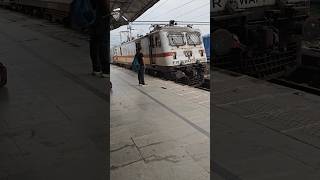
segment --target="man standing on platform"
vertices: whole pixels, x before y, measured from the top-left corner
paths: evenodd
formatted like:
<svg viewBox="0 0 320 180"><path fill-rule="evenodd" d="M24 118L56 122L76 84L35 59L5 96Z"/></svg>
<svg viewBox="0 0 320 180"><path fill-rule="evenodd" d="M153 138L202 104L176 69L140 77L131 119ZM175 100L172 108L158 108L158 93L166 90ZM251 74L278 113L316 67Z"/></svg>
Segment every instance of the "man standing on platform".
<svg viewBox="0 0 320 180"><path fill-rule="evenodd" d="M92 74L99 77L108 78L110 77L110 68L108 38L109 31L108 26L109 28L109 17L108 8L105 0L73 0L70 11L72 20L75 25L83 29L88 29L90 37L90 56L92 63ZM110 81L110 88L112 85Z"/></svg>
<svg viewBox="0 0 320 180"><path fill-rule="evenodd" d="M143 58L143 52L142 54L141 49L139 46L137 49L136 57L139 63L139 67L138 74L139 85L146 85L144 80L145 66Z"/></svg>
<svg viewBox="0 0 320 180"><path fill-rule="evenodd" d="M90 56L92 61L93 71L93 75L96 75L104 77L109 77L110 71L109 61L107 60L108 56L107 45L108 45L107 38L108 31L107 29L109 16L107 15L107 11L106 7L105 2L104 0L91 0L91 2L92 8L96 10L96 17L94 23L89 27L90 41Z"/></svg>

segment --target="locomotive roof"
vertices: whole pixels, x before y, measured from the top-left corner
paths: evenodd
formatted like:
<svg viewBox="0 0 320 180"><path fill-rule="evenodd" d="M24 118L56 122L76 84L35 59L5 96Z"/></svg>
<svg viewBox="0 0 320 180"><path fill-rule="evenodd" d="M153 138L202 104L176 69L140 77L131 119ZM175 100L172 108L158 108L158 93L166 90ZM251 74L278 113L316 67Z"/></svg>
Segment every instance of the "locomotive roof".
<svg viewBox="0 0 320 180"><path fill-rule="evenodd" d="M172 31L174 31L181 32L179 31L188 32L200 31L197 29L192 28L188 27L174 26L165 26L163 27L162 27L158 30Z"/></svg>
<svg viewBox="0 0 320 180"><path fill-rule="evenodd" d="M157 33L161 31L172 32L200 32L200 30L198 29L196 29L188 27L174 26L164 26L162 27L161 27L152 31L149 33L138 38L136 38L131 41L121 43L120 45L129 44L127 43L135 42L147 36L147 35Z"/></svg>

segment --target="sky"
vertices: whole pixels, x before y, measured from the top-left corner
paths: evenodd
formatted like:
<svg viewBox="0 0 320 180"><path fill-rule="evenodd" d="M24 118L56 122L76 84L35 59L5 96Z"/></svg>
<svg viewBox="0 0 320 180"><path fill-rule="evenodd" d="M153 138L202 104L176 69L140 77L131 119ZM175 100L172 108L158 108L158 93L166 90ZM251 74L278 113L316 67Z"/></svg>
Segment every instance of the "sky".
<svg viewBox="0 0 320 180"><path fill-rule="evenodd" d="M172 20L181 21L204 22L210 22L210 0L161 0L157 3L137 19L136 21L167 21ZM110 46L120 45L120 31L126 31L128 26L123 26L110 32L111 37L110 38ZM138 34L143 35L149 32L150 25L132 25L132 35L136 36ZM204 35L210 33L210 25L194 25L193 27L201 30L201 33ZM123 33L123 39L126 37Z"/></svg>

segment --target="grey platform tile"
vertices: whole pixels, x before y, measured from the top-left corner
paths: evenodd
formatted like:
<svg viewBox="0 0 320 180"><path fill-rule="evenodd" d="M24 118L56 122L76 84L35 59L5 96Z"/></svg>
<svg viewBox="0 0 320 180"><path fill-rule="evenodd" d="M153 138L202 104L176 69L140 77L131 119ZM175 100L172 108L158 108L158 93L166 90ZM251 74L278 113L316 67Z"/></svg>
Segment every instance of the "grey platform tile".
<svg viewBox="0 0 320 180"><path fill-rule="evenodd" d="M207 113L203 113L199 112L200 113L194 113L194 115L186 116L187 118L188 119L192 122L196 124L199 124L197 123L201 122L205 121L210 122L210 114L206 112Z"/></svg>
<svg viewBox="0 0 320 180"><path fill-rule="evenodd" d="M260 113L276 112L280 110L284 107L274 103L273 104L274 100L272 97L263 97L259 99L250 100L243 102L234 103L225 105L217 105L220 107L228 110L240 115L241 116L249 116L254 115Z"/></svg>
<svg viewBox="0 0 320 180"><path fill-rule="evenodd" d="M132 135L132 137L139 137L151 134L157 132L161 132L157 126L153 123L146 120L145 121L141 121L133 124L132 125L130 128L130 131ZM142 130L143 128L143 132Z"/></svg>
<svg viewBox="0 0 320 180"><path fill-rule="evenodd" d="M25 156L32 156L37 157L35 156L41 157L45 154L47 154L48 159L52 153L56 155L58 154L57 150L67 144L67 140L65 136L62 134L58 133L53 133L54 130L56 132L56 127L46 127L42 126L42 127L28 129L21 131L23 132L14 137L15 140L17 144L23 152Z"/></svg>
<svg viewBox="0 0 320 180"><path fill-rule="evenodd" d="M113 152L119 149L120 149L131 146L135 146L135 145L132 140L131 137L127 137L119 140L118 137L116 140L112 138L111 137L110 144L110 151Z"/></svg>
<svg viewBox="0 0 320 180"><path fill-rule="evenodd" d="M268 84L265 85L257 86L249 88L236 88L232 90L219 93L214 93L214 104L221 104L234 103L240 101L251 99L254 99L265 96L269 96L271 94L282 94L291 93L295 91L288 89L278 89Z"/></svg>
<svg viewBox="0 0 320 180"><path fill-rule="evenodd" d="M298 111L305 109L314 108L320 107L319 103L313 102L307 99L303 96L298 96L294 94L288 93L290 94L271 96L265 96L261 98L246 101L238 102L231 104L224 105L220 105L218 106L238 114L242 116L250 116L261 113L270 113L270 114L279 112L284 111L294 111L298 109ZM287 105L290 104L290 106Z"/></svg>
<svg viewBox="0 0 320 180"><path fill-rule="evenodd" d="M5 120L9 128L15 128L25 126L33 125L41 123L60 122L65 120L64 115L60 112L58 108L46 98L40 95L36 96L32 96L31 100L29 95L20 100L20 104L14 103L4 104L0 105L1 109L1 116L0 114L1 119Z"/></svg>
<svg viewBox="0 0 320 180"><path fill-rule="evenodd" d="M131 145L133 146L125 146L121 148L116 149L110 152L110 164L111 170L121 168L136 162L142 160L142 157L141 157L139 152L135 145Z"/></svg>
<svg viewBox="0 0 320 180"><path fill-rule="evenodd" d="M215 137L212 142L214 143L214 155L213 159L225 163L226 168L238 175L241 175L245 179L283 179L285 176L294 179L304 178L300 175L305 173L305 178L316 179L318 172L317 172L319 161L315 157L319 157L319 151L315 148L307 144L300 141L296 141L296 138L286 136L283 134L273 131L242 117L238 115L222 109L214 108L215 119L213 132ZM271 123L270 119L266 118L265 123ZM228 152L224 150L228 148ZM299 175L299 169L301 170Z"/></svg>
<svg viewBox="0 0 320 180"><path fill-rule="evenodd" d="M116 118L112 117L110 118L113 119L117 119L116 121L112 121L110 122L110 126L111 128L126 127L134 124L138 122L143 122L147 121L147 120L139 118L122 118L125 116L120 116ZM112 112L111 113L112 115Z"/></svg>
<svg viewBox="0 0 320 180"><path fill-rule="evenodd" d="M318 112L308 109L296 109L294 110L286 111L282 112L268 113L256 115L249 118L250 119L261 124L263 124L268 127L276 129L283 132L291 131L298 128L318 123L320 122L319 116Z"/></svg>
<svg viewBox="0 0 320 180"><path fill-rule="evenodd" d="M201 131L199 129L203 130L198 126L200 124L194 124L194 122L191 122L188 120L189 123L192 123L192 125L186 123L179 118L172 118L167 121L163 122L161 122L161 126L162 132L166 133L167 134L174 139L178 139L190 135L194 133L200 133L201 135ZM156 124L160 124L160 121L159 123ZM205 135L204 135L202 136L207 136Z"/></svg>
<svg viewBox="0 0 320 180"><path fill-rule="evenodd" d="M23 179L26 180L30 180L41 179L41 176L37 175L35 172L29 171L25 171L27 172L23 172L11 174L6 178L9 180L19 180Z"/></svg>
<svg viewBox="0 0 320 180"><path fill-rule="evenodd" d="M313 124L309 124L304 126L302 126L285 131L285 133L289 135L290 136L294 137L307 144L310 144L316 148L320 150L320 122L318 121ZM313 159L314 155L309 153L310 154L306 154L306 156L312 158L309 160L313 161L314 160L318 165L320 168L320 158L319 160L317 159ZM303 149L300 149L301 152L304 152Z"/></svg>
<svg viewBox="0 0 320 180"><path fill-rule="evenodd" d="M145 146L139 147L139 149L141 153L142 156L145 160L151 158L151 157L156 158L163 158L167 157L169 158L173 161L180 161L177 159L185 157L187 155L184 150L180 147L179 146L177 142L173 141L166 141L164 142L160 142L149 144Z"/></svg>
<svg viewBox="0 0 320 180"><path fill-rule="evenodd" d="M52 153L47 154L49 152L39 152L41 156L37 158L29 156L26 156L24 160L23 165L28 167L32 167L32 171L41 177L37 179L88 179L92 178L97 179L101 179L101 177L98 177L103 167L103 164L96 166L99 161L99 158L103 157L104 153L100 154L88 143L85 148L84 146L80 147L70 146L69 148L65 147L60 151L58 155L53 156ZM45 153L49 157L42 159L45 157ZM48 163L43 163L44 160ZM51 159L52 156L56 158ZM86 164L82 163L86 161ZM94 158L94 154L96 157ZM90 154L90 156L87 155ZM95 166L92 165L95 164Z"/></svg>
<svg viewBox="0 0 320 180"><path fill-rule="evenodd" d="M198 132L194 133L193 133L183 137L176 139L174 140L178 143L176 144L179 144L184 147L188 147L186 146L191 145L199 143L203 143L210 142L210 141L209 137L207 137L202 134ZM209 148L208 146L207 148Z"/></svg>
<svg viewBox="0 0 320 180"><path fill-rule="evenodd" d="M214 149L215 154L213 158L219 162L223 162L224 166L228 168L230 171L239 176L243 179L280 179L287 178L294 179L295 177L299 178L306 177L315 173L315 172L312 168L307 166L291 157L276 151L269 149L261 148L260 150L251 146L250 148L238 147L236 148L237 152L231 150L232 146L227 147L220 144L216 144L216 146L219 146L221 150ZM226 149L230 149L228 152L222 152Z"/></svg>
<svg viewBox="0 0 320 180"><path fill-rule="evenodd" d="M212 141L215 143L220 143L216 146L219 147L220 145L223 147L226 145L222 141L228 141L240 144L239 147L242 147L242 143L246 149L246 146L259 147L259 146L264 147L273 151L281 153L286 157L290 157L297 162L301 162L305 165L312 167L314 169L319 169L319 159L314 157L320 156L320 153L316 147L314 146L318 145L315 143L312 145L306 140L302 138L298 136L294 136L294 134L288 134L288 137L284 134L276 133L270 130L264 130L258 127L255 133L254 131L244 133L232 134L225 134L218 137L218 138L223 136L225 138L222 140L218 140L219 139ZM249 136L253 133L259 135L257 140L257 136ZM236 136L238 138L232 138L232 136ZM297 139L297 138L301 138L301 139Z"/></svg>
<svg viewBox="0 0 320 180"><path fill-rule="evenodd" d="M201 107L197 106L191 111L189 111L183 112L184 115L188 117L198 116L202 116L201 115L205 117L206 117L210 114L210 110L209 112L207 107Z"/></svg>
<svg viewBox="0 0 320 180"><path fill-rule="evenodd" d="M127 121L128 123L141 120L150 120L157 116L156 115L155 113L162 112L160 113L165 113L165 111L160 107L153 107L155 108L149 107L150 110L147 110L140 108L139 104L134 106L130 106L130 110L129 108L124 108L123 107L124 111L111 111L111 122L114 123L119 123L116 121ZM154 106L154 104L150 104L150 106Z"/></svg>
<svg viewBox="0 0 320 180"><path fill-rule="evenodd" d="M138 123L142 123L140 124L152 122L151 118L152 119L153 118L150 112L139 111L129 112L124 112L122 115L120 112L116 112L112 111L111 114L111 120L110 124L112 128L116 128L118 127L134 125Z"/></svg>
<svg viewBox="0 0 320 180"><path fill-rule="evenodd" d="M0 151L0 160L1 158L0 165L0 172L6 172L9 167L8 164L12 163L13 160L17 157L21 157L23 152L21 151L12 138L4 137L2 136L9 136L7 135L1 134L0 141L0 146L2 147Z"/></svg>
<svg viewBox="0 0 320 180"><path fill-rule="evenodd" d="M261 128L261 126L257 124L253 123L249 120L239 116L239 115L231 111L217 107L213 105L213 109L211 113L214 114L213 129L213 134L217 134L221 132L232 131L232 133L237 132L241 133L242 132L247 132L254 131ZM219 129L218 128L223 128L223 131Z"/></svg>
<svg viewBox="0 0 320 180"><path fill-rule="evenodd" d="M186 145L186 151L192 158L192 159L209 173L210 171L210 142L208 141L204 142L198 142L191 144L190 143L187 147Z"/></svg>
<svg viewBox="0 0 320 180"><path fill-rule="evenodd" d="M197 123L198 127L199 127L205 131L209 133L210 133L210 121L205 120L201 120L203 121L200 121Z"/></svg>
<svg viewBox="0 0 320 180"><path fill-rule="evenodd" d="M151 120L157 127L157 131L167 134L169 136L174 139L181 137L183 137L189 134L196 132L198 132L198 130L181 120L181 118L170 115L171 116L164 116L160 118L160 117Z"/></svg>
<svg viewBox="0 0 320 180"><path fill-rule="evenodd" d="M228 80L223 80L216 78L213 79L211 83L212 83L213 91L213 92L217 93L221 92L228 91L235 89L237 87L249 87L253 86L253 85L246 83L248 82L247 79L243 78L230 78L230 76Z"/></svg>
<svg viewBox="0 0 320 180"><path fill-rule="evenodd" d="M28 105L26 104L30 103L30 98L32 98L38 96L39 93L31 88L28 88L28 86L20 87L16 84L13 81L0 89L0 105L1 109L5 107L5 105L18 106L23 104ZM10 79L15 79L12 77L10 77Z"/></svg>
<svg viewBox="0 0 320 180"><path fill-rule="evenodd" d="M150 171L150 167L147 165L142 161L137 161L139 162L136 162L124 167L112 170L111 171L111 175L110 180L124 180L128 179L129 176L130 178L130 180L158 180L158 177Z"/></svg>
<svg viewBox="0 0 320 180"><path fill-rule="evenodd" d="M180 161L175 161L169 158L170 159L165 159L149 158L151 159L147 159L149 165L152 173L156 175L158 180L166 180L170 179L179 180L208 180L209 178L209 174L199 166L191 159L187 158L183 159Z"/></svg>
<svg viewBox="0 0 320 180"><path fill-rule="evenodd" d="M213 172L212 175L213 173L212 178L212 180L226 180L217 174L218 173Z"/></svg>
<svg viewBox="0 0 320 180"><path fill-rule="evenodd" d="M131 132L130 134L129 127L131 125L122 125L124 126L112 127L110 129L110 137L114 137L116 141L116 138L123 136L126 136L131 137Z"/></svg>
<svg viewBox="0 0 320 180"><path fill-rule="evenodd" d="M168 107L170 107L176 111L176 112L180 112L180 114L184 114L182 113L185 112L191 111L200 107L194 104L190 105L192 104L183 104L183 102L180 103L173 103Z"/></svg>
<svg viewBox="0 0 320 180"><path fill-rule="evenodd" d="M320 173L320 159L315 157L320 156L319 148L319 137L315 137L314 135L309 135L306 133L302 133L298 131L294 132L287 133L290 137L298 139L303 145L297 146L292 142L291 142L280 144L276 141L275 146L277 143L277 149L285 152L291 156L310 166L314 169L319 171Z"/></svg>
<svg viewBox="0 0 320 180"><path fill-rule="evenodd" d="M133 138L133 139L138 148L143 147L152 144L163 142L174 140L174 139L167 134L165 133L159 132L161 133L158 132L139 137Z"/></svg>
<svg viewBox="0 0 320 180"><path fill-rule="evenodd" d="M128 132L128 133L124 132L124 133L128 134L129 133L132 138L133 137L138 137L150 134L159 131L159 129L152 121L148 119L138 118L137 120L127 118L129 119L117 119L117 121L113 121L117 123L117 125L114 124L116 123L111 122L111 135L115 133L112 133L119 130L123 132L123 129L124 130Z"/></svg>
<svg viewBox="0 0 320 180"><path fill-rule="evenodd" d="M146 99L146 96L140 94L136 96L133 94L129 94L131 95L125 95L125 97L119 97L115 98L111 97L111 111L120 111L126 113L126 112L130 112L136 108L141 108L141 110L148 110L153 108L155 102L149 99ZM135 97L130 97L130 96L134 96ZM150 105L150 107L146 106L149 105Z"/></svg>

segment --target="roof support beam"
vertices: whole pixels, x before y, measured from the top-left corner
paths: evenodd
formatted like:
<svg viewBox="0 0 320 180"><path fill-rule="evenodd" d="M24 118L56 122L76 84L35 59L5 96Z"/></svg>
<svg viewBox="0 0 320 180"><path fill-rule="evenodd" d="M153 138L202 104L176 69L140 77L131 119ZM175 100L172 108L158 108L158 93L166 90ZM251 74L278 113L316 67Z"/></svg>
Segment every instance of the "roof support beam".
<svg viewBox="0 0 320 180"><path fill-rule="evenodd" d="M110 12L117 8L120 8L121 15L125 17L130 22L134 21L135 20L139 17L146 11L159 1L160 0L110 0ZM124 25L128 24L122 17L121 19L123 20L117 21L111 16L111 30L112 30L121 26Z"/></svg>

